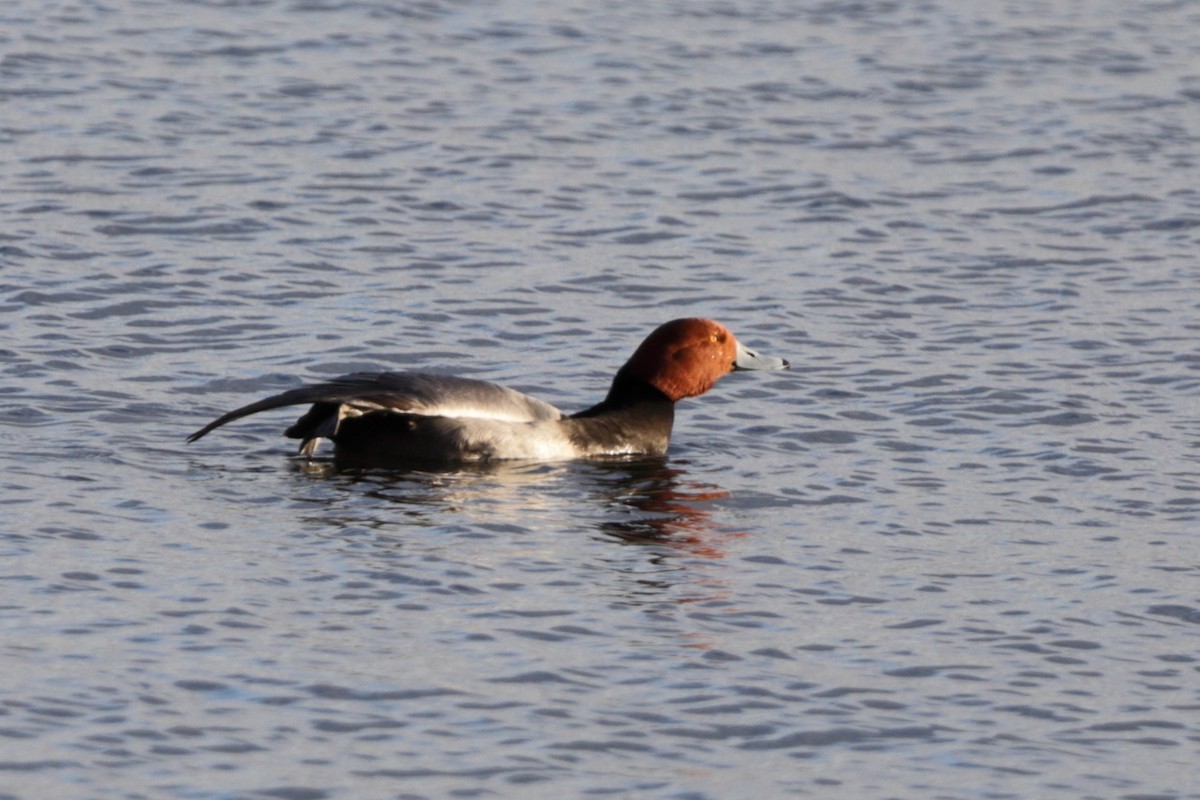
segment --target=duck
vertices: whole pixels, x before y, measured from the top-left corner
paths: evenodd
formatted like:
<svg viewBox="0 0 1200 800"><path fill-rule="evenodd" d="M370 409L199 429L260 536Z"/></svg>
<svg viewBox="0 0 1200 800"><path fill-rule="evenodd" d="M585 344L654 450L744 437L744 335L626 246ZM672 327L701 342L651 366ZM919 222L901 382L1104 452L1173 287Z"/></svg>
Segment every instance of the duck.
<svg viewBox="0 0 1200 800"><path fill-rule="evenodd" d="M225 413L187 437L189 444L234 420L277 408L308 404L312 405L284 434L300 441L299 456L312 460L323 440L333 442L335 457L390 462L440 462L549 461L666 455L669 446L676 402L708 392L720 378L733 371L776 371L790 368L788 360L759 354L744 347L725 326L707 318L688 318L671 320L653 330L616 374L603 401L570 415L539 399L485 380L421 372L360 372L285 391Z"/></svg>

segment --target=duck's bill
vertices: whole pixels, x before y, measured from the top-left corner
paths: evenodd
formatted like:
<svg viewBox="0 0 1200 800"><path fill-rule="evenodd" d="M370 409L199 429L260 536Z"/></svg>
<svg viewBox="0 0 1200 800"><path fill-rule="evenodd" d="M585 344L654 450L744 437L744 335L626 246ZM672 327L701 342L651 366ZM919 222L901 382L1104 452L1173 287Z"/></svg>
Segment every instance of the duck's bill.
<svg viewBox="0 0 1200 800"><path fill-rule="evenodd" d="M783 359L760 355L746 348L738 342L734 364L734 370L759 370L772 371L789 369L789 362Z"/></svg>

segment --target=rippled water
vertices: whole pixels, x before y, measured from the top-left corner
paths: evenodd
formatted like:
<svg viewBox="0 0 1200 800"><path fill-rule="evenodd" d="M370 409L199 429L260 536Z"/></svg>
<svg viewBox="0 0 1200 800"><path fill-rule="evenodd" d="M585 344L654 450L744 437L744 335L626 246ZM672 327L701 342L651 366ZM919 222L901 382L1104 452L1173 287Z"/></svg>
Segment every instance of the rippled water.
<svg viewBox="0 0 1200 800"><path fill-rule="evenodd" d="M0 798L731 797L904 798L1200 798L1200 425L1199 270L1200 10L1189 2L923 3L127 2L49 4L19 0L0 9L0 416L3 458ZM291 461L286 411L242 421L189 448L182 438L215 414L298 381L369 368L445 370L510 383L571 410L596 401L612 372L654 324L685 314L720 318L750 346L793 361L792 373L736 375L681 408L670 458L625 464L510 465L457 472L352 472Z"/></svg>

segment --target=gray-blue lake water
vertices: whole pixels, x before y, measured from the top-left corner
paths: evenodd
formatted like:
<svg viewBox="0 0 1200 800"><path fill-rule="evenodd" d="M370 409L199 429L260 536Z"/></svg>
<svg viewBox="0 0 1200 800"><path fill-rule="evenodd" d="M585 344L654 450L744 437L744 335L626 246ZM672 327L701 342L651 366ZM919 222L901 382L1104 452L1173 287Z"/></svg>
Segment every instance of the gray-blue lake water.
<svg viewBox="0 0 1200 800"><path fill-rule="evenodd" d="M1191 2L739 2L325 2L318 0L9 2L0 9L0 798L346 799L351 798L1200 798L1200 6ZM730 375L707 397L682 402L669 458L621 464L517 464L461 471L347 471L294 460L286 410L240 421L189 447L183 437L220 412L297 383L363 369L420 369L499 380L573 411L600 399L612 373L654 325L682 315L718 318L751 347L792 360L791 373Z"/></svg>

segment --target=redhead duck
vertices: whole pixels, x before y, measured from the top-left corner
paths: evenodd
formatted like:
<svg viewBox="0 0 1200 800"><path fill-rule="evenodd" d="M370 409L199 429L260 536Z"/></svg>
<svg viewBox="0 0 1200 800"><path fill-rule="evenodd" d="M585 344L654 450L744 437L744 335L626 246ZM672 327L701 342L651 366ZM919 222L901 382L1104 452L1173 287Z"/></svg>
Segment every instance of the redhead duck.
<svg viewBox="0 0 1200 800"><path fill-rule="evenodd" d="M227 413L187 437L190 443L234 419L278 407L313 404L285 434L301 440L299 453L310 458L322 438L334 441L336 455L374 460L454 462L517 459L542 461L627 455L661 456L667 452L676 401L706 393L723 375L736 370L783 370L790 366L782 359L758 355L743 347L726 327L707 319L690 318L671 321L655 329L616 374L605 400L570 417L551 405L508 388L481 380L421 373L357 373L283 392Z"/></svg>

